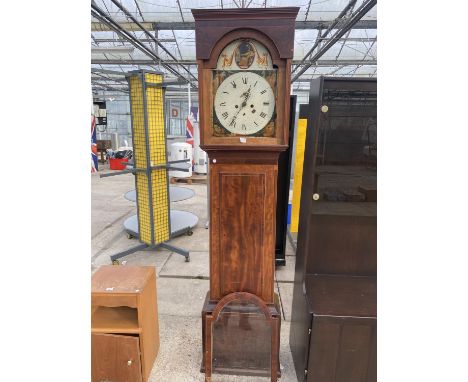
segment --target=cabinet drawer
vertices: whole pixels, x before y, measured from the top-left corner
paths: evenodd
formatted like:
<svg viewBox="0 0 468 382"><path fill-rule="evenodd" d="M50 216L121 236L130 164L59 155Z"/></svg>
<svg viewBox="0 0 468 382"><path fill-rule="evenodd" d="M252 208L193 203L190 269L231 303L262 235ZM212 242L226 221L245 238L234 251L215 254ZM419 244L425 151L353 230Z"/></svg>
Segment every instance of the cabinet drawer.
<svg viewBox="0 0 468 382"><path fill-rule="evenodd" d="M92 346L91 362L92 366L92 382L105 382L109 381L116 382L142 382L139 337L126 335L98 334L92 334L91 344Z"/></svg>
<svg viewBox="0 0 468 382"><path fill-rule="evenodd" d="M134 308L138 307L137 306L137 301L138 297L137 294L130 294L108 293L110 294L93 293L91 297L92 306L102 306L111 307L126 306Z"/></svg>

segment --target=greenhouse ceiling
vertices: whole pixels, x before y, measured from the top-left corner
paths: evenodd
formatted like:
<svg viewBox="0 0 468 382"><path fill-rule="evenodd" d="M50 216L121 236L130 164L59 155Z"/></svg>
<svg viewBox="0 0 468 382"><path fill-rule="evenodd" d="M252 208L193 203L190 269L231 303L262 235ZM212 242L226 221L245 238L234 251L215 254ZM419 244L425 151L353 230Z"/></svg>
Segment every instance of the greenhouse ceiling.
<svg viewBox="0 0 468 382"><path fill-rule="evenodd" d="M294 54L292 73L292 93L308 92L310 79L321 75L355 77L377 77L377 21L376 0L193 0L91 0L91 56L92 86L94 95L102 97L124 95L128 92L127 83L122 74L138 68L165 72L165 80L175 83L168 88L169 92L187 92L188 83L196 92L197 84L197 68L195 58L195 39L194 22L191 9L198 8L210 9L283 7L288 6L300 7L296 22Z"/></svg>

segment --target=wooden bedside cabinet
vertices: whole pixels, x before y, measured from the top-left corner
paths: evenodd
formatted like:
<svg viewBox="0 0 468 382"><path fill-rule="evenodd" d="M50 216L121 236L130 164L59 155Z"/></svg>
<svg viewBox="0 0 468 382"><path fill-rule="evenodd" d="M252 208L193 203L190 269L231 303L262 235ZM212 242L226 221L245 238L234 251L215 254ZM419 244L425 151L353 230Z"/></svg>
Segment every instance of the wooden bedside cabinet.
<svg viewBox="0 0 468 382"><path fill-rule="evenodd" d="M92 307L91 327L92 337L92 382L106 381L119 382L143 382L147 381L159 349L159 330L157 308L155 267L118 266L102 266L92 277L91 299Z"/></svg>

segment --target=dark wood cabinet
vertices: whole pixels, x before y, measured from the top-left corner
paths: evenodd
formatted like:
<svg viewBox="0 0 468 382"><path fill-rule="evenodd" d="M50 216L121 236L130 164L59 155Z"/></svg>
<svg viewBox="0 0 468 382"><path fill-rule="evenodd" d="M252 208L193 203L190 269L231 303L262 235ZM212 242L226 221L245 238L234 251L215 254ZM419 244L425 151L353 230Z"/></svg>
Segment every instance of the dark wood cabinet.
<svg viewBox="0 0 468 382"><path fill-rule="evenodd" d="M307 128L297 246L290 344L299 381L320 382L376 382L376 341L377 321L376 300L377 278L377 194L376 153L377 149L376 132L376 79L346 79L322 77L312 81L307 112Z"/></svg>

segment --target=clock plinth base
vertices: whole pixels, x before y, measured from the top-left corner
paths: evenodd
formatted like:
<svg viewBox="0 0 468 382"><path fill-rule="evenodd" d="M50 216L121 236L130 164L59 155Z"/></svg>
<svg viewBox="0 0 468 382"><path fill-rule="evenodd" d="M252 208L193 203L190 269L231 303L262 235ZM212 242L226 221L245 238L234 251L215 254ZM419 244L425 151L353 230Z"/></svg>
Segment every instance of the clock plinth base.
<svg viewBox="0 0 468 382"><path fill-rule="evenodd" d="M202 340L203 354L201 368L201 372L205 374L205 381L210 381L211 374L221 374L266 377L271 377L271 381L277 381L281 376L279 364L279 344L281 319L278 294L275 294L274 304L263 304L269 312L265 315L257 313L255 306L246 301L237 303L237 308L230 303L226 304L221 310L219 301L210 300L208 291L202 311ZM207 357L212 359L211 365L207 363L212 372L206 373ZM207 336L208 328L211 328L211 333ZM207 348L208 342L212 345ZM273 369L276 375L272 376Z"/></svg>

